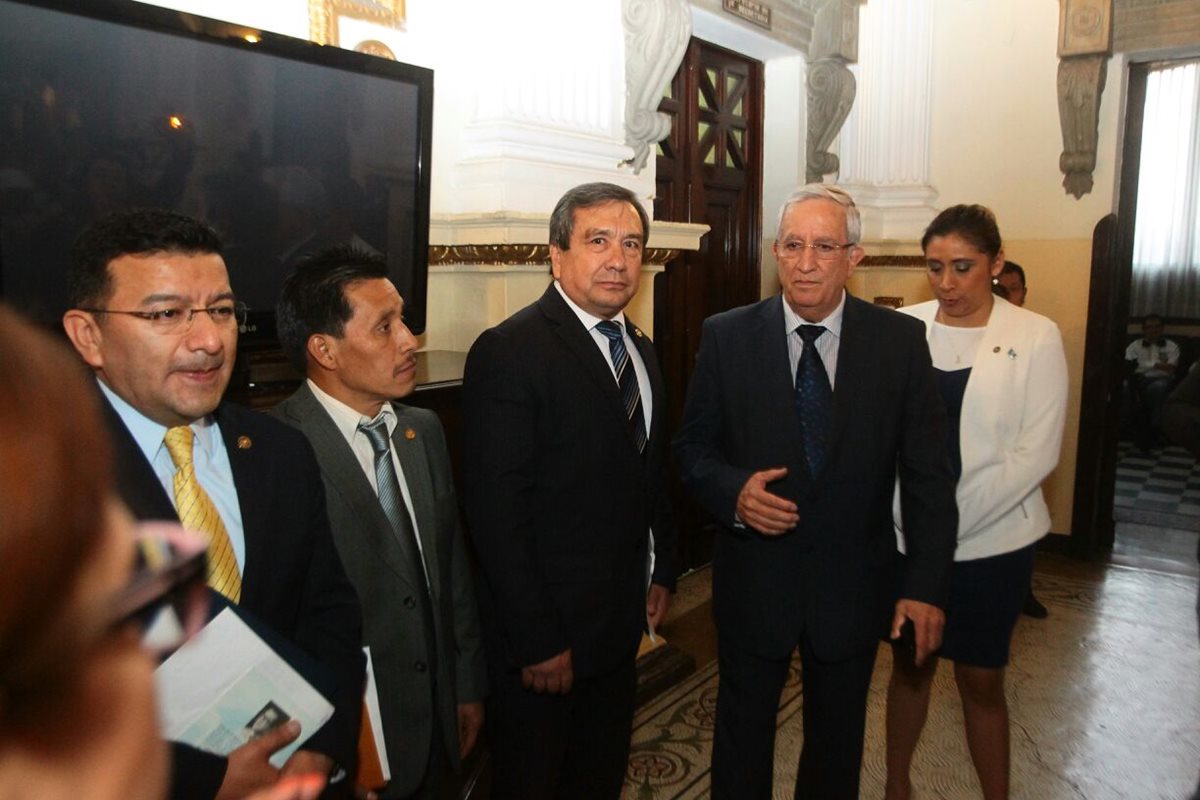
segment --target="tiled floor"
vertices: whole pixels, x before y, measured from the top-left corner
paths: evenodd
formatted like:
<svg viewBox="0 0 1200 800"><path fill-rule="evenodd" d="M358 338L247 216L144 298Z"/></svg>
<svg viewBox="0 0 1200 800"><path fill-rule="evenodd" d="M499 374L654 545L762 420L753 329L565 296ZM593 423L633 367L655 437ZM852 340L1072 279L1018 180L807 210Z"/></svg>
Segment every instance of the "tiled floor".
<svg viewBox="0 0 1200 800"><path fill-rule="evenodd" d="M1157 448L1148 452L1137 450L1130 442L1122 441L1119 445L1119 459L1117 468L1114 515L1118 521L1155 525L1185 530L1200 530L1200 466L1185 449L1175 446Z"/></svg>
<svg viewBox="0 0 1200 800"><path fill-rule="evenodd" d="M1048 620L1021 619L1015 635L1008 683L1012 732L1013 800L1184 800L1195 787L1200 771L1200 649L1197 645L1196 577L1150 570L1085 563L1039 553L1034 585L1039 597L1051 609ZM700 669L690 679L638 710L625 797L629 800L709 797L708 770L717 679L707 569L686 578L671 617L661 630L666 638L696 655ZM913 776L918 800L960 800L980 796L962 735L961 711L950 670L944 666L936 678L929 722L918 752ZM884 689L890 667L890 651L881 647L871 691L862 798L876 800L882 796ZM803 688L792 676L781 700L774 797L790 797L802 732L799 722Z"/></svg>

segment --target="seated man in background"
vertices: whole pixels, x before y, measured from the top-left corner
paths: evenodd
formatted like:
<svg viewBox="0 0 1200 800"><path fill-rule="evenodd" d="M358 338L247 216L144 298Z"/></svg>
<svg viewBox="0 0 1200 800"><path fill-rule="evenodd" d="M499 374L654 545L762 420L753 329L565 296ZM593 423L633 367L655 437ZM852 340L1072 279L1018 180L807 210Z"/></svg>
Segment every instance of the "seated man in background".
<svg viewBox="0 0 1200 800"><path fill-rule="evenodd" d="M417 341L403 320L404 302L391 281L383 257L346 246L333 246L310 256L285 282L276 312L280 341L291 362L307 376L305 383L273 412L279 419L303 432L315 450L325 484L333 538L363 607L365 641L370 649L391 776L382 798L435 798L473 746L482 724L486 677L477 607L447 447L441 423L434 412L393 402L414 392Z"/></svg>
<svg viewBox="0 0 1200 800"><path fill-rule="evenodd" d="M1147 314L1142 323L1143 336L1126 347L1125 359L1132 370L1127 386L1126 399L1126 412L1132 425L1136 445L1143 450L1149 450L1156 445L1161 432L1162 408L1173 386L1181 351L1176 343L1164 337L1164 325L1162 317L1156 314Z"/></svg>
<svg viewBox="0 0 1200 800"><path fill-rule="evenodd" d="M165 210L136 210L107 216L86 228L74 246L68 280L69 304L62 321L71 343L94 372L105 400L101 407L113 437L118 491L137 519L175 519L208 538L209 585L323 665L335 680L334 715L286 763L281 773L312 772L338 778L354 766L364 672L359 604L331 540L318 464L304 435L262 414L220 401L232 374L241 308L234 299L217 234L202 222ZM221 757L177 744L171 796L182 798L240 798L274 783L282 774L267 761L272 753L301 734L296 723L289 723Z"/></svg>

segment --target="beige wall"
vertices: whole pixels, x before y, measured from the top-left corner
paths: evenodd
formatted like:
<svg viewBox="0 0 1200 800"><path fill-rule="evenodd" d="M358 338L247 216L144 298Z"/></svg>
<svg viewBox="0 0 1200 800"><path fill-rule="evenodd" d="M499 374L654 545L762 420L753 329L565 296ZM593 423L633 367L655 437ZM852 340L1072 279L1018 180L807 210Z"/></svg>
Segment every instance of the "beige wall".
<svg viewBox="0 0 1200 800"><path fill-rule="evenodd" d="M1006 255L1026 267L1030 291L1027 307L1054 320L1062 331L1070 376L1069 404L1060 463L1044 485L1055 533L1070 533L1090 269L1091 234L1096 222L1113 210L1125 65L1120 58L1110 61L1100 112L1098 155L1093 192L1077 199L1065 193L1058 165L1062 144L1057 105L1057 42L1058 4L1044 0L935 0L931 149L931 175L939 208L959 203L981 203L995 210L1006 245ZM920 268L861 269L852 279L850 289L861 297L900 296L909 304L932 297Z"/></svg>

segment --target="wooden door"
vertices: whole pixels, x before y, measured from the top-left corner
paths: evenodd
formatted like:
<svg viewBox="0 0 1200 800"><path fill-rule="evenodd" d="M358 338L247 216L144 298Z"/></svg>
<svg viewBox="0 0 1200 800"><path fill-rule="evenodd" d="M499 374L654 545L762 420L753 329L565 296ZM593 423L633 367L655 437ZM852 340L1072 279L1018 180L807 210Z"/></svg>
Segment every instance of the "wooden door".
<svg viewBox="0 0 1200 800"><path fill-rule="evenodd" d="M656 277L654 332L668 390L668 419L672 432L679 427L687 384L699 345L702 321L712 314L758 300L760 291L762 148L762 63L693 38L682 63L658 109L674 118L670 136L660 144L656 164L657 186L654 219L707 224L711 230L702 240L700 250L680 257ZM711 554L711 525L677 484L675 494L683 564L689 568L709 562Z"/></svg>
<svg viewBox="0 0 1200 800"><path fill-rule="evenodd" d="M1149 65L1135 62L1129 68L1124 141L1119 182L1118 214L1105 216L1094 229L1081 407L1079 444L1077 450L1070 551L1081 557L1091 557L1113 546L1115 532L1114 503L1123 363L1128 319L1143 121Z"/></svg>

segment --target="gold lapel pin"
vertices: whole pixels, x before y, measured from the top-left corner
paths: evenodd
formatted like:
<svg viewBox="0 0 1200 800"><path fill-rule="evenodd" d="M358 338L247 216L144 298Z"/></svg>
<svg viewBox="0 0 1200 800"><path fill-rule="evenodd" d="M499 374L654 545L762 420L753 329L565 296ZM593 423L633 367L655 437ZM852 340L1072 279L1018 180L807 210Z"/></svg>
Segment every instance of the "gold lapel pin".
<svg viewBox="0 0 1200 800"><path fill-rule="evenodd" d="M243 435L238 437L236 444L239 450L249 450L252 446L252 439L248 436Z"/></svg>
<svg viewBox="0 0 1200 800"><path fill-rule="evenodd" d="M633 328L634 335L640 338L644 335L643 334L641 330L637 328Z"/></svg>
<svg viewBox="0 0 1200 800"><path fill-rule="evenodd" d="M416 431L412 427L407 427L404 434L407 440L411 441L416 439L417 435Z"/></svg>

